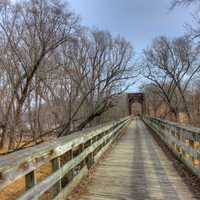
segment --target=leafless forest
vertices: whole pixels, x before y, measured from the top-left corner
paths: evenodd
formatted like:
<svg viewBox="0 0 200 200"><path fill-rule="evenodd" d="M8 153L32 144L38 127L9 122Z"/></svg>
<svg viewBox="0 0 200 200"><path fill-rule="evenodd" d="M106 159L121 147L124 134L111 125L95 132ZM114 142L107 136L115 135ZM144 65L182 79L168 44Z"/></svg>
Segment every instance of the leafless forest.
<svg viewBox="0 0 200 200"><path fill-rule="evenodd" d="M146 101L147 113L153 116L164 118L183 123L192 124L190 125L200 126L200 39L200 5L198 0L176 0L172 2L171 9L176 9L177 6L189 6L193 4L197 7L194 16L195 24L191 25L187 25L187 33L184 35L177 38L169 38L162 36L154 39L151 46L144 50L141 66L143 70L142 76L149 82L141 87L146 96Z"/></svg>
<svg viewBox="0 0 200 200"><path fill-rule="evenodd" d="M116 104L115 97L123 92L128 87L126 80L134 77L133 68L131 61L133 54L133 49L129 42L120 36L115 38L108 32L97 30L91 30L85 27L81 26L79 18L74 13L70 11L65 1L53 0L27 0L15 2L3 0L0 6L0 94L0 126L1 138L0 147L9 150L15 150L31 144L42 142L44 137L53 134L59 137L95 124L95 118L104 122L108 121L111 114L107 112L106 117L100 118L101 115ZM115 109L115 115L118 118L127 115L126 110L119 110L118 114Z"/></svg>
<svg viewBox="0 0 200 200"><path fill-rule="evenodd" d="M139 72L145 81L141 88L145 95L146 103L146 113L150 115L200 126L200 47L199 43L200 33L199 1L191 0L179 0L173 2L171 9L176 9L177 6L188 6L195 3L197 8L196 17L196 24L187 29L187 34L176 38L169 38L162 36L154 39L151 46L145 49L136 65L132 44L122 37L114 37L109 32L96 29L92 29L82 26L79 17L69 9L69 5L63 0L25 0L17 1L1 0L0 5L0 148L6 151L12 151L42 142L48 137L54 136L59 137L64 136L76 131L128 115L125 91L134 83Z"/></svg>

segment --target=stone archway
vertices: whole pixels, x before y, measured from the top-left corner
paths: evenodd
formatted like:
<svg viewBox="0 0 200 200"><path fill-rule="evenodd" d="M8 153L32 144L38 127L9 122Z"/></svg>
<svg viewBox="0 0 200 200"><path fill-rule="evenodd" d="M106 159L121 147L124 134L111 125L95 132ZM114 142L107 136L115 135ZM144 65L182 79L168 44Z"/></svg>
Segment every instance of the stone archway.
<svg viewBox="0 0 200 200"><path fill-rule="evenodd" d="M142 114L144 114L145 110L145 98L143 93L128 93L128 104L129 114L134 116L138 116Z"/></svg>

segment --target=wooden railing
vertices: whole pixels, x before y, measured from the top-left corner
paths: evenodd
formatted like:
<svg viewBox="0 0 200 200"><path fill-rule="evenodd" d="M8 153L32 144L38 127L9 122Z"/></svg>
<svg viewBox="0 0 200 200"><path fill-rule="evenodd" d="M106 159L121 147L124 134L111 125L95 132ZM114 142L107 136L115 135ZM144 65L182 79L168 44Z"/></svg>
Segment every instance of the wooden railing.
<svg viewBox="0 0 200 200"><path fill-rule="evenodd" d="M44 143L34 147L25 149L8 155L2 156L0 159L0 192L11 184L12 184L17 180L24 177L25 187L25 192L16 199L23 200L46 199L45 194L52 197L49 199L60 200L66 200L66 198L73 189L88 172L91 167L100 157L119 134L121 129L129 122L130 118L128 117L117 122L113 122L79 132L56 140L50 143ZM49 162L51 166L51 173L41 181L37 181L36 171Z"/></svg>
<svg viewBox="0 0 200 200"><path fill-rule="evenodd" d="M163 120L156 118L147 117L143 117L144 122L159 135L159 136L170 149L174 152L176 156L182 160L199 178L200 176L200 128L195 128L190 126L186 126L175 123L169 121Z"/></svg>

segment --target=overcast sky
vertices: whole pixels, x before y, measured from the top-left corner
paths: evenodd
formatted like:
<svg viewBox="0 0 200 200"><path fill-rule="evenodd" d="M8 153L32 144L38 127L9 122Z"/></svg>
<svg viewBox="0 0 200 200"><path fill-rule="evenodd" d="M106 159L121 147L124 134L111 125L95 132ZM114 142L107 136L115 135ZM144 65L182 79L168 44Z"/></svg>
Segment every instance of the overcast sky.
<svg viewBox="0 0 200 200"><path fill-rule="evenodd" d="M69 0L72 9L78 14L79 14L82 20L82 24L91 27L97 27L97 28L110 31L114 35L121 35L131 42L138 57L142 50L151 44L152 39L157 36L164 35L170 37L176 37L184 34L186 30L185 25L187 23L191 24L193 20L192 14L193 10L192 8L177 8L172 11L169 11L170 3L171 0Z"/></svg>

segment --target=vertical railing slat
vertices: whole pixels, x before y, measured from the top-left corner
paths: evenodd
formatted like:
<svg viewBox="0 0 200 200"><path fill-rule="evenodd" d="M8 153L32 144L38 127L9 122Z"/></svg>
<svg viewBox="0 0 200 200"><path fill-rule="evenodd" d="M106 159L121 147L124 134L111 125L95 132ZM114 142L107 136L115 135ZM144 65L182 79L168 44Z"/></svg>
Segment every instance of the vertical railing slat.
<svg viewBox="0 0 200 200"><path fill-rule="evenodd" d="M54 172L58 170L58 168L59 170L61 166L60 157L58 157L56 158L51 161L52 163L52 171ZM62 188L61 183L61 178L55 186L55 195L59 193L60 192Z"/></svg>
<svg viewBox="0 0 200 200"><path fill-rule="evenodd" d="M25 176L25 189L28 190L34 186L35 184L36 186L37 180L36 179L36 175L35 171L33 171L31 172Z"/></svg>

